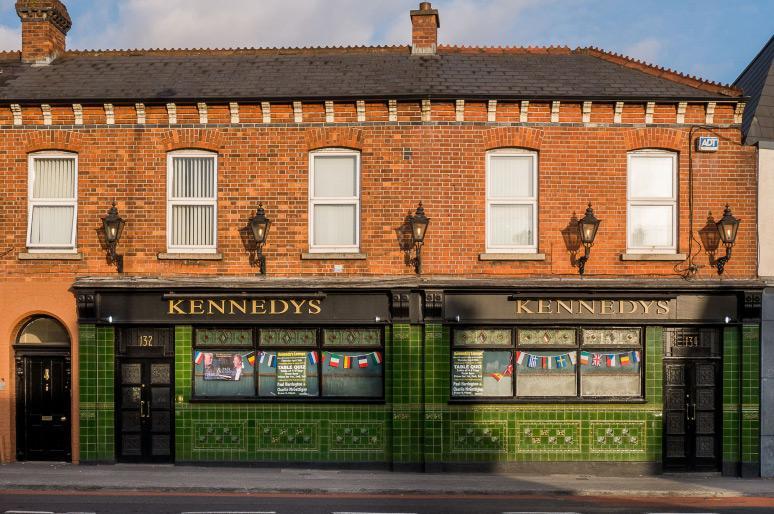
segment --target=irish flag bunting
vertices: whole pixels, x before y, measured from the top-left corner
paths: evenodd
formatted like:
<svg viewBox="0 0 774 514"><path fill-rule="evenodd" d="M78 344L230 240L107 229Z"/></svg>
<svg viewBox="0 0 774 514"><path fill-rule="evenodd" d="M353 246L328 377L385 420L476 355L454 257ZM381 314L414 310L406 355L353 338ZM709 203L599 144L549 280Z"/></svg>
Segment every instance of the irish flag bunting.
<svg viewBox="0 0 774 514"><path fill-rule="evenodd" d="M338 368L340 363L340 359L338 355L330 354L329 361L329 366L331 367Z"/></svg>
<svg viewBox="0 0 774 514"><path fill-rule="evenodd" d="M373 352L374 359L377 365L382 363L382 358L380 353L378 352Z"/></svg>

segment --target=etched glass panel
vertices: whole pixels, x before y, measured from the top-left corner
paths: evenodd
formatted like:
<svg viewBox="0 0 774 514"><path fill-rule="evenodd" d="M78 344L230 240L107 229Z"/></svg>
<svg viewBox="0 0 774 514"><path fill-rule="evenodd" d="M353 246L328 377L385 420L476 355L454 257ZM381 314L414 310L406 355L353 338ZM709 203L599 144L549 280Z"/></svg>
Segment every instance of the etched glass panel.
<svg viewBox="0 0 774 514"><path fill-rule="evenodd" d="M376 347L381 346L381 329L324 329L324 346L333 347L343 347L347 346L366 347Z"/></svg>
<svg viewBox="0 0 774 514"><path fill-rule="evenodd" d="M618 328L610 329L605 328L601 329L582 329L582 341L583 345L618 346L623 346L636 347L640 346L641 336L641 328Z"/></svg>
<svg viewBox="0 0 774 514"><path fill-rule="evenodd" d="M574 329L520 329L518 332L518 345L523 346L568 347L576 346L576 335Z"/></svg>
<svg viewBox="0 0 774 514"><path fill-rule="evenodd" d="M142 379L141 378L141 364L137 363L131 364L121 364L121 379L123 384L140 384Z"/></svg>
<svg viewBox="0 0 774 514"><path fill-rule="evenodd" d="M323 384L323 397L359 397L378 398L383 396L383 360L381 352L374 352L362 353L346 352L323 352L322 374Z"/></svg>
<svg viewBox="0 0 774 514"><path fill-rule="evenodd" d="M196 344L203 346L248 346L252 344L252 333L250 329L240 330L226 330L204 329L196 329ZM215 312L225 312L229 307L225 300L220 301L214 301L210 300L210 305L215 302Z"/></svg>
<svg viewBox="0 0 774 514"><path fill-rule="evenodd" d="M151 366L151 384L168 384L171 382L170 377L170 365L166 363L153 363Z"/></svg>
<svg viewBox="0 0 774 514"><path fill-rule="evenodd" d="M154 408L166 408L170 406L170 388L166 387L152 387L152 404Z"/></svg>
<svg viewBox="0 0 774 514"><path fill-rule="evenodd" d="M314 346L316 343L316 330L312 329L261 329L260 334L260 346Z"/></svg>
<svg viewBox="0 0 774 514"><path fill-rule="evenodd" d="M122 408L139 408L140 404L141 392L141 387L122 387Z"/></svg>
<svg viewBox="0 0 774 514"><path fill-rule="evenodd" d="M577 396L576 376L577 360L577 352L573 351L568 353L540 351L542 352L516 352L516 397L554 397Z"/></svg>
<svg viewBox="0 0 774 514"><path fill-rule="evenodd" d="M454 342L456 346L512 346L511 330L507 329L462 329L454 331Z"/></svg>

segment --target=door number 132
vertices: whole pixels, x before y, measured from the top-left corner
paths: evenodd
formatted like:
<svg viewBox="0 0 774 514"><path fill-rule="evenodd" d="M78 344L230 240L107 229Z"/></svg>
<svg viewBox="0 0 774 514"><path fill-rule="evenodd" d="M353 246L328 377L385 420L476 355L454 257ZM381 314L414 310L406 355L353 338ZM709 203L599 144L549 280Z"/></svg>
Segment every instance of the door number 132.
<svg viewBox="0 0 774 514"><path fill-rule="evenodd" d="M139 337L139 346L144 347L152 347L153 345L153 336L151 335L143 335Z"/></svg>

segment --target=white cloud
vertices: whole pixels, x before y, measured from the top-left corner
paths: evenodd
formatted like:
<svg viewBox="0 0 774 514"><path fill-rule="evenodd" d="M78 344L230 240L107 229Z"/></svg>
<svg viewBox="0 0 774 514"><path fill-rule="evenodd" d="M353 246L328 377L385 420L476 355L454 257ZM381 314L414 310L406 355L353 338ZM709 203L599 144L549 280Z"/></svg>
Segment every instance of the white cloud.
<svg viewBox="0 0 774 514"><path fill-rule="evenodd" d="M662 40L654 38L645 38L629 46L624 49L624 54L651 63L659 62L664 45Z"/></svg>
<svg viewBox="0 0 774 514"><path fill-rule="evenodd" d="M21 34L19 28L9 27L4 25L0 25L0 50L19 50L21 47Z"/></svg>

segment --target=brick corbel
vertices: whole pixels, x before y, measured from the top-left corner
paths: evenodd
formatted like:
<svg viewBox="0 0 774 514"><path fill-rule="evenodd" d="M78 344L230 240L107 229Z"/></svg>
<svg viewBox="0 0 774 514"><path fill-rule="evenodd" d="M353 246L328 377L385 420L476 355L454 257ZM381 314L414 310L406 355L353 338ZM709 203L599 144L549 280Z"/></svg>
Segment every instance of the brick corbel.
<svg viewBox="0 0 774 514"><path fill-rule="evenodd" d="M627 151L649 148L656 148L677 151L683 151L687 145L686 132L678 130L665 128L640 128L626 131L624 135L624 141Z"/></svg>
<svg viewBox="0 0 774 514"><path fill-rule="evenodd" d="M56 150L74 152L78 153L83 151L85 146L82 135L78 132L60 131L38 131L32 132L26 140L26 144L23 152L28 153L47 150Z"/></svg>
<svg viewBox="0 0 774 514"><path fill-rule="evenodd" d="M167 130L160 139L160 146L165 151L170 151L186 149L197 149L218 152L222 147L222 138L219 132L210 130L193 129L189 130Z"/></svg>
<svg viewBox="0 0 774 514"><path fill-rule="evenodd" d="M306 146L309 151L322 148L331 147L338 147L362 150L364 137L362 130L351 127L327 127L321 128L310 129L305 132Z"/></svg>
<svg viewBox="0 0 774 514"><path fill-rule="evenodd" d="M543 130L538 128L524 127L499 127L489 129L484 132L484 146L485 150L509 147L517 147L535 150L539 150L542 144Z"/></svg>

